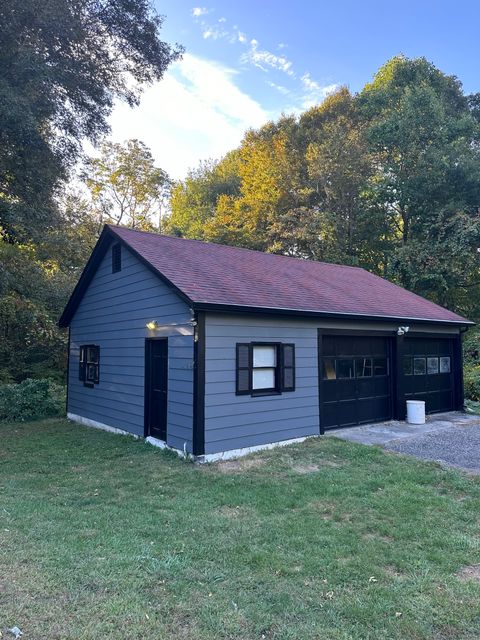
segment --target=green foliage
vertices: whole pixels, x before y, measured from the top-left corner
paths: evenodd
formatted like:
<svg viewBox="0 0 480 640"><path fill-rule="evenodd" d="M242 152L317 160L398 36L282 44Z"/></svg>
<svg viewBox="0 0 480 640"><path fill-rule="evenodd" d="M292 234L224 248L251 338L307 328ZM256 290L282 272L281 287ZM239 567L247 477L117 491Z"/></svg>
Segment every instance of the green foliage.
<svg viewBox="0 0 480 640"><path fill-rule="evenodd" d="M116 99L137 105L142 87L161 78L169 64L181 55L182 47L168 45L159 38L163 17L157 14L149 0L22 0L4 0L0 7L0 216L0 381L20 381L27 377L50 377L60 380L65 376L66 356L66 332L58 329L56 323L98 236L102 220L83 196L65 191L65 184L80 158L85 140L96 144L109 129L108 118ZM141 174L137 182L144 184L148 165L148 149L135 142L134 149L146 162L132 167ZM144 193L134 195L143 206L152 193L151 181ZM145 206L135 219L145 215Z"/></svg>
<svg viewBox="0 0 480 640"><path fill-rule="evenodd" d="M86 185L90 190L98 219L105 222L124 225L143 230L159 229L161 225L162 210L169 195L171 182L166 172L155 166L153 157L147 146L134 138L123 145L117 143L107 142L102 145L100 157L91 159L86 174Z"/></svg>
<svg viewBox="0 0 480 640"><path fill-rule="evenodd" d="M464 372L464 388L465 398L476 401L480 401L480 364L472 365L465 365Z"/></svg>
<svg viewBox="0 0 480 640"><path fill-rule="evenodd" d="M423 58L411 60L400 55L387 62L359 94L353 95L344 87L298 118L284 116L256 131L249 131L238 149L214 165L203 166L175 187L169 226L176 234L321 260L363 266L426 297L473 319L480 318L480 269L478 248L480 244L480 96L464 96L460 82L454 76L447 76ZM222 191L222 183L217 178L226 172L234 189Z"/></svg>
<svg viewBox="0 0 480 640"><path fill-rule="evenodd" d="M42 379L27 379L19 384L12 384L0 385L0 421L19 422L48 417L61 416L65 411L65 387L54 383L50 380Z"/></svg>
<svg viewBox="0 0 480 640"><path fill-rule="evenodd" d="M79 156L85 139L95 142L108 131L108 118L116 98L133 105L138 102L141 86L161 78L169 64L179 56L182 48L169 46L159 38L163 18L155 12L149 0L50 0L46 3L35 0L3 0L1 6L0 59L0 226L12 241L38 238L46 228L55 226L54 196L58 193L60 183Z"/></svg>

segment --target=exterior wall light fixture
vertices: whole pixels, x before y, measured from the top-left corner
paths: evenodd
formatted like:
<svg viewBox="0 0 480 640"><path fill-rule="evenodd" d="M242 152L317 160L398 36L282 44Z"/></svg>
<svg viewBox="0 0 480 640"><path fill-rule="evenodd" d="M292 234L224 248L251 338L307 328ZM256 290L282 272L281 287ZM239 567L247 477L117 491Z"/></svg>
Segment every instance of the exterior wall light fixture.
<svg viewBox="0 0 480 640"><path fill-rule="evenodd" d="M158 322L155 320L151 321L150 321L146 324L146 328L150 330L154 330L158 328Z"/></svg>
<svg viewBox="0 0 480 640"><path fill-rule="evenodd" d="M397 330L397 334L398 336L402 336L407 333L408 333L410 327L408 326L399 326Z"/></svg>

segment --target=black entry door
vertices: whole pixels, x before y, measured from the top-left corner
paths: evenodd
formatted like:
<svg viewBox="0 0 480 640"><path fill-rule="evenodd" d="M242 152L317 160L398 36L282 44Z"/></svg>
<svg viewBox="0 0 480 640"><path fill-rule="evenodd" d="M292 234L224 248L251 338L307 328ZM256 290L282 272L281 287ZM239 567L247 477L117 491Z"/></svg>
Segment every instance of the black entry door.
<svg viewBox="0 0 480 640"><path fill-rule="evenodd" d="M391 384L391 360L390 356L391 339L381 336L333 335L319 335L321 427L325 429L387 420L392 417Z"/></svg>
<svg viewBox="0 0 480 640"><path fill-rule="evenodd" d="M403 381L406 400L425 400L427 413L450 411L454 409L454 343L452 338L433 338L413 337L405 339L404 344L403 369Z"/></svg>
<svg viewBox="0 0 480 640"><path fill-rule="evenodd" d="M168 371L168 342L166 338L161 339L147 339L145 356L146 360L145 374L145 431L147 436L151 436L166 441L167 431L167 393Z"/></svg>

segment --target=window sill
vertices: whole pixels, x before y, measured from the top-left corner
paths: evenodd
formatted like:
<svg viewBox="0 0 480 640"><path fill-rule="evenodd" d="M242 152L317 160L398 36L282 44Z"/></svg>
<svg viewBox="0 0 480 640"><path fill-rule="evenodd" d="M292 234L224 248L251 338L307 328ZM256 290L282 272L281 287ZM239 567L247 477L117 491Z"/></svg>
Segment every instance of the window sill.
<svg viewBox="0 0 480 640"><path fill-rule="evenodd" d="M253 391L250 393L251 397L255 397L274 396L281 395L281 391L271 389L269 390L263 390Z"/></svg>
<svg viewBox="0 0 480 640"><path fill-rule="evenodd" d="M84 382L84 386L90 388L94 388L95 384L91 382Z"/></svg>

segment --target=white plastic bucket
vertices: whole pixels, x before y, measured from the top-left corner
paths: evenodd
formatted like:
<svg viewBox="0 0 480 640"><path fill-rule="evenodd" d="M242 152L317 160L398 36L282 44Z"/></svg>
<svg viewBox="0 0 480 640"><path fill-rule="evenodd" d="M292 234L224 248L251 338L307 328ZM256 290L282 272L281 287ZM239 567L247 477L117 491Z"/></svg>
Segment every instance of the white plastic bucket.
<svg viewBox="0 0 480 640"><path fill-rule="evenodd" d="M425 424L425 401L409 400L406 402L407 406L407 422L411 424Z"/></svg>

